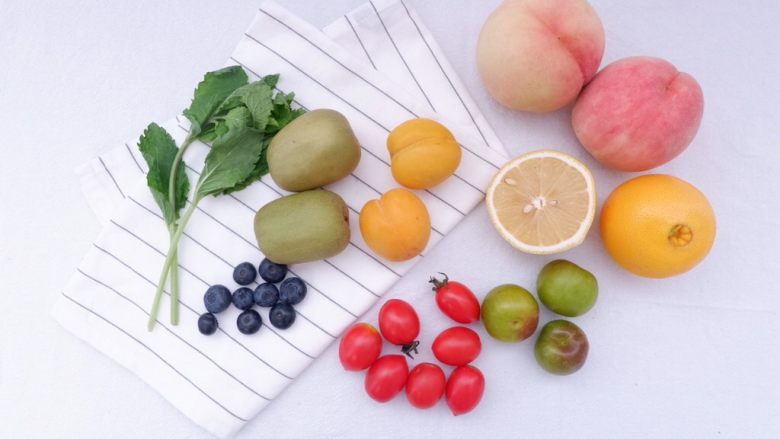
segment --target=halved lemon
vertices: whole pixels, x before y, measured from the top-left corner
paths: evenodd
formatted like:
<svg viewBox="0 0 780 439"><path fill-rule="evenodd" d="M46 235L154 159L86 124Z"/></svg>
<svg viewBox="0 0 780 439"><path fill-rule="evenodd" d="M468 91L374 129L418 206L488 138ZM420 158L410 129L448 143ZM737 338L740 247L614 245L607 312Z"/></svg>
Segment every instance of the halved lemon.
<svg viewBox="0 0 780 439"><path fill-rule="evenodd" d="M512 160L498 171L486 193L487 208L493 224L502 237L517 249L530 254L549 254L558 253L575 247L583 242L593 222L596 208L596 194L593 176L586 166L570 155L558 151L542 150L523 155Z"/></svg>

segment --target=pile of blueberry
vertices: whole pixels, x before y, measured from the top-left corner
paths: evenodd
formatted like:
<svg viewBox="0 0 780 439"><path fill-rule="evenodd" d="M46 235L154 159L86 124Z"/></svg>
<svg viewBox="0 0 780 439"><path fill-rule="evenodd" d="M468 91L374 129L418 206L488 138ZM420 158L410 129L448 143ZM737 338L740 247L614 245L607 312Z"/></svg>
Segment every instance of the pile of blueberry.
<svg viewBox="0 0 780 439"><path fill-rule="evenodd" d="M299 303L305 298L307 291L306 284L298 277L285 278L288 270L286 265L276 264L264 258L257 271L252 263L244 262L235 267L233 274L234 281L242 286L231 294L228 288L222 285L215 285L208 288L204 296L204 303L208 312L198 318L198 330L205 335L212 335L218 328L217 314L227 309L232 304L243 312L238 316L237 323L238 330L245 334L255 334L263 324L262 318L258 312L252 308L255 304L261 307L270 307L269 318L271 325L279 329L288 329L294 322L297 314L292 306ZM260 276L265 282L260 284L253 290L245 286L255 283L258 272Z"/></svg>

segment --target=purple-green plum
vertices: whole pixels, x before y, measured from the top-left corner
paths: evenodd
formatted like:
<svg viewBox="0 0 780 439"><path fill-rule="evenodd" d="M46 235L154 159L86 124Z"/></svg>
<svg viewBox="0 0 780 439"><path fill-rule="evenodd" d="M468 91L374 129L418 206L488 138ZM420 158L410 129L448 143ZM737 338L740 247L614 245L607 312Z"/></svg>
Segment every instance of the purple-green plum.
<svg viewBox="0 0 780 439"><path fill-rule="evenodd" d="M534 350L536 359L540 366L550 373L558 375L569 375L580 369L586 361L589 349L589 342L583 330L570 321L560 319L548 322L542 329L537 339Z"/></svg>

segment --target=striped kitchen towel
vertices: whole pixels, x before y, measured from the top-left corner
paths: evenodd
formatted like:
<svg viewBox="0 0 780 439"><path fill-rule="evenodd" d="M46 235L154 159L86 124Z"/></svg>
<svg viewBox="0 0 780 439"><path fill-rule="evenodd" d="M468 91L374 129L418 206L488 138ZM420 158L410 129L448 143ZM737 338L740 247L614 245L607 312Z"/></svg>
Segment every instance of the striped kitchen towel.
<svg viewBox="0 0 780 439"><path fill-rule="evenodd" d="M502 145L438 45L420 18L410 6L399 0L373 0L339 18L323 29L324 34L350 53L352 57L359 59L391 80L400 88L419 101L422 106L461 126L462 131L469 133L483 144L502 153L506 153ZM110 150L80 167L77 171L80 177L81 188L90 206L104 225L108 224L116 209L124 200L129 188L144 178L145 170L142 160L134 155L136 146L134 140ZM235 60L228 60L228 65L235 64Z"/></svg>
<svg viewBox="0 0 780 439"><path fill-rule="evenodd" d="M268 177L237 194L204 200L199 206L179 247L182 318L178 327L168 324L168 301L164 299L156 331L147 332L145 323L169 236L151 195L139 176L145 169L132 139L119 149L135 168L135 174L111 174L123 199L64 289L53 313L62 325L145 380L192 420L220 438L232 435L261 410L313 361L332 341L413 266L417 259L393 264L370 253L357 228L357 214L365 202L396 186L390 172L385 142L390 129L410 118L424 116L438 119L450 127L463 147L463 158L455 176L436 188L417 192L430 211L433 228L429 249L442 239L484 196L483 190L504 159L504 154L488 147L471 120L452 122L433 112L425 100L419 101L318 30L271 2L264 4L230 59L255 76L281 72L280 90L297 92L297 105L306 108L332 108L347 116L362 146L362 160L353 174L327 188L340 194L349 205L352 239L345 251L327 260L291 266L291 273L306 280L310 291L305 300L296 307L297 321L289 330L279 330L265 324L257 334L245 337L234 325L238 312L234 307L220 314L221 329L211 337L201 336L196 325L198 315L204 312L202 294L210 284L227 283L233 266L245 260L258 262L262 257L255 243L252 224L256 209L285 194ZM208 145L197 143L190 148L186 157L188 175L194 181L208 151ZM175 119L163 125L180 143L188 130L184 119ZM267 309L258 309L267 322Z"/></svg>

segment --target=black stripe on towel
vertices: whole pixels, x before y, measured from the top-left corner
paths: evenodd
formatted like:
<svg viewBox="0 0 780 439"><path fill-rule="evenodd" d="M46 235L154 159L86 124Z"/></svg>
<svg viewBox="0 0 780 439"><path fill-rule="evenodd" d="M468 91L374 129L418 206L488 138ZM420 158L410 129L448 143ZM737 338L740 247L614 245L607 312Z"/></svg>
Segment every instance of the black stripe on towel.
<svg viewBox="0 0 780 439"><path fill-rule="evenodd" d="M244 422L248 422L248 420L241 417L232 412L197 385L190 379L167 361L159 354L141 341L111 321L88 307L67 295L63 291L62 296L83 309L99 318L125 335L140 345L147 350L177 374L210 400L216 405L235 418Z"/></svg>
<svg viewBox="0 0 780 439"><path fill-rule="evenodd" d="M344 15L344 17L363 50L372 67L376 70L377 68L372 59L363 42L361 38L357 32L353 24L347 15Z"/></svg>
<svg viewBox="0 0 780 439"><path fill-rule="evenodd" d="M373 1L369 0L369 3L374 11L379 21L387 36L395 50L401 60L420 91L426 100L432 110L435 112L436 110L430 99L423 89L416 76L410 67L402 54L399 49L395 41L391 35Z"/></svg>
<svg viewBox="0 0 780 439"><path fill-rule="evenodd" d="M197 352L222 371L252 393L261 398L269 402L271 398L267 397L256 391L218 364L216 361L167 327L164 323L157 320L157 324L165 329L169 333L178 339L189 347ZM79 268L76 270L85 277L102 286L115 294L134 306L142 312L148 317L150 314L141 306L111 286L97 279Z"/></svg>
<svg viewBox="0 0 780 439"><path fill-rule="evenodd" d="M435 60L443 75L447 80L464 108L469 116L472 122L486 145L490 146L485 136L480 127L477 123L471 111L466 104L458 91L454 85L451 79L436 56L429 43L423 34L419 26L412 16L408 8L405 4L403 0L399 1L405 10L408 17L415 27L420 37L425 44L431 54L432 58Z"/></svg>
<svg viewBox="0 0 780 439"><path fill-rule="evenodd" d="M106 164L103 159L99 155L98 159L101 164L113 182L116 188L119 192L123 199L124 197L125 199L125 195L114 176L113 175Z"/></svg>

